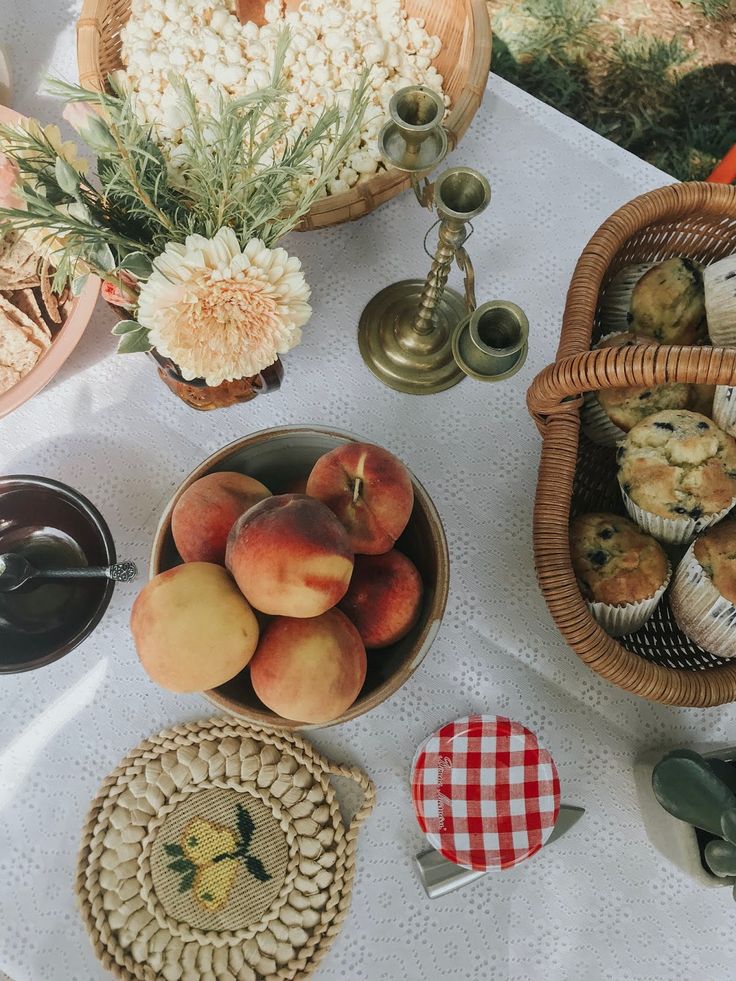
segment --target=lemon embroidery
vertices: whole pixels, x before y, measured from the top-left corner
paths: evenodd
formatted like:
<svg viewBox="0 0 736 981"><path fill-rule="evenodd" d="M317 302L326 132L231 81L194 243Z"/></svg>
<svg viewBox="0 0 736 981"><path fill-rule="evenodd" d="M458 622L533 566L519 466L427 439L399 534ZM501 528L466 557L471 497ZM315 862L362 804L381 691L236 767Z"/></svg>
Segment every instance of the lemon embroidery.
<svg viewBox="0 0 736 981"><path fill-rule="evenodd" d="M210 912L216 912L225 906L242 861L250 875L263 883L271 878L258 858L248 853L255 828L253 820L241 804L236 804L237 832L201 817L194 817L183 830L178 843L165 844L165 852L174 859L167 867L180 875L179 892L191 891L196 902Z"/></svg>
<svg viewBox="0 0 736 981"><path fill-rule="evenodd" d="M239 867L237 860L233 859L227 859L219 863L200 868L195 877L193 885L193 893L196 901L211 913L220 909L226 904Z"/></svg>

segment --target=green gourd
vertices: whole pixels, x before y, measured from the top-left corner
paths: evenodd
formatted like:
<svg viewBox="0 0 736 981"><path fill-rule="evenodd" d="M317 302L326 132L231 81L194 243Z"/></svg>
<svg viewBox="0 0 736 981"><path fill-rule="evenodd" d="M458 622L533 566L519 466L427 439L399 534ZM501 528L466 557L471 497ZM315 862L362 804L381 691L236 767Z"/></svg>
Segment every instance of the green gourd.
<svg viewBox="0 0 736 981"><path fill-rule="evenodd" d="M675 817L715 836L704 848L705 861L712 872L719 877L736 876L736 768L720 760L708 760L692 750L678 749L667 754L653 769L652 785L655 796L662 807Z"/></svg>

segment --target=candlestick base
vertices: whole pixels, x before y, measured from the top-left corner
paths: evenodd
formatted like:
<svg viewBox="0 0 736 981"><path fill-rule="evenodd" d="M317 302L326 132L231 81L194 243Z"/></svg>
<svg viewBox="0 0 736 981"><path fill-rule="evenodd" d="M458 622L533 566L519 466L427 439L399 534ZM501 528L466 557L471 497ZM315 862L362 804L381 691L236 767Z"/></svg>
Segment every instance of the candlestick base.
<svg viewBox="0 0 736 981"><path fill-rule="evenodd" d="M445 288L435 310L433 330L427 334L419 334L412 328L425 281L416 278L391 284L373 297L362 312L358 330L359 348L364 361L373 373L388 387L407 394L431 394L445 390L462 381L465 375L454 360L452 349L452 337L455 326L468 314L465 298L454 290Z"/></svg>

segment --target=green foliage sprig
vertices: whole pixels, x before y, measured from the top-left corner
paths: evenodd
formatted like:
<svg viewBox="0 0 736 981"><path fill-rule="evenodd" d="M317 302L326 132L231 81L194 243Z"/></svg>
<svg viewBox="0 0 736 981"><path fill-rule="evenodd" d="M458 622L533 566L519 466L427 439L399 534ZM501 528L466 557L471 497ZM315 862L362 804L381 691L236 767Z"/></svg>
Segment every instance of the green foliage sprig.
<svg viewBox="0 0 736 981"><path fill-rule="evenodd" d="M37 228L54 247L55 289L76 276L81 261L108 281L119 283L114 271L135 265L139 275L169 242L181 242L194 233L210 238L224 225L233 228L242 244L257 236L269 247L294 227L324 191L355 144L367 102L367 71L359 79L344 113L336 106L323 110L312 128L291 139L285 104L289 92L282 69L290 35L284 30L278 43L270 86L235 101L222 97L216 114L201 111L185 79L171 76L186 121L185 139L173 169L152 129L137 118L133 96L110 80L112 92L93 92L58 80L49 84L52 92L66 101L90 104L96 111L79 133L96 157L95 176L80 172L38 128L0 126L0 147L17 164L24 209L0 208L0 221L21 230Z"/></svg>

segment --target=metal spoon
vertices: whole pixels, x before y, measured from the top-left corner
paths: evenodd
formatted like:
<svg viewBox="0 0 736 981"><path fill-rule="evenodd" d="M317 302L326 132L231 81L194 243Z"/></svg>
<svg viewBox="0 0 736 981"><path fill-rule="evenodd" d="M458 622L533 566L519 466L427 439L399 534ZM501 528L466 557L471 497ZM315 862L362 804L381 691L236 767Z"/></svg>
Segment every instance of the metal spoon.
<svg viewBox="0 0 736 981"><path fill-rule="evenodd" d="M119 563L104 567L88 567L58 568L43 570L36 569L24 556L13 553L0 554L0 591L10 591L16 589L32 578L49 579L105 578L120 582L130 582L138 575L137 565L130 561Z"/></svg>

